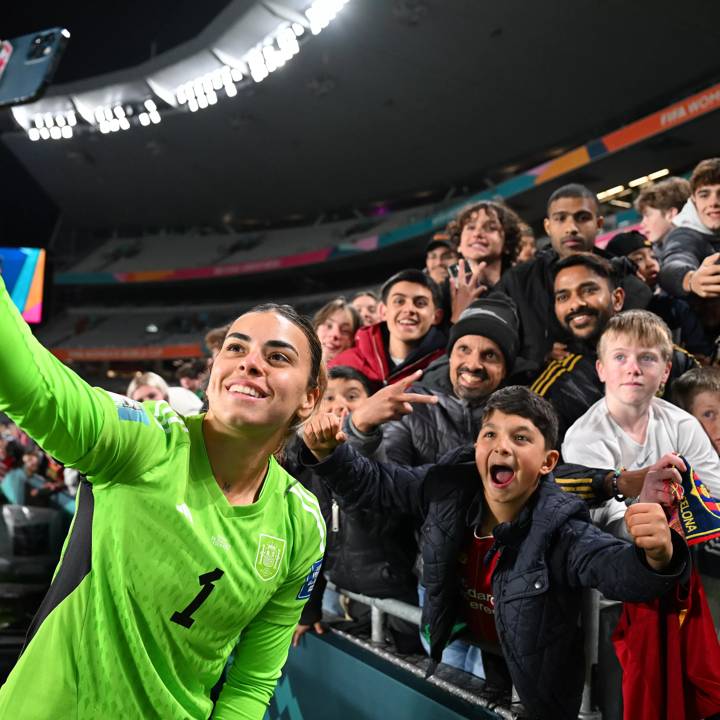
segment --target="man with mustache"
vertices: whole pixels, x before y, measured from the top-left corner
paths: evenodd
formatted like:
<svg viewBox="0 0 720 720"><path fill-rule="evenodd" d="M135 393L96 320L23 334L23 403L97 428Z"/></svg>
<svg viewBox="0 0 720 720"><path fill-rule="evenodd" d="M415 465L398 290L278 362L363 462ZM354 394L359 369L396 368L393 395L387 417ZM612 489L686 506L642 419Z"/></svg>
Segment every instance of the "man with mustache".
<svg viewBox="0 0 720 720"><path fill-rule="evenodd" d="M555 265L554 290L555 315L559 323L569 334L572 339L568 345L569 353L563 359L551 361L533 383L531 389L551 402L559 416L560 436L605 393L596 371L596 343L611 317L625 308L625 291L617 285L612 266L606 260L592 253L578 253L565 258ZM693 356L674 345L672 369L662 395L669 397L672 380L697 364Z"/></svg>
<svg viewBox="0 0 720 720"><path fill-rule="evenodd" d="M572 183L554 190L548 201L544 228L551 241L551 248L537 253L534 258L513 268L504 274L494 289L510 296L517 306L520 320L521 340L519 355L538 371L548 359L563 359L568 351L563 330L555 321L553 311L553 269L560 260L581 252L590 252L603 255L603 251L593 245L604 223L595 194L583 185ZM645 308L650 300L652 292L636 274L635 266L622 258L615 261L626 296L625 308Z"/></svg>
<svg viewBox="0 0 720 720"><path fill-rule="evenodd" d="M503 296L475 300L463 313L451 329L447 349L448 355L435 361L424 373L418 371L406 379L379 391L362 403L345 421L345 430L351 443L365 455L411 466L433 463L447 451L473 442L478 432L486 398L501 385L512 371L519 340L517 311L511 300Z"/></svg>

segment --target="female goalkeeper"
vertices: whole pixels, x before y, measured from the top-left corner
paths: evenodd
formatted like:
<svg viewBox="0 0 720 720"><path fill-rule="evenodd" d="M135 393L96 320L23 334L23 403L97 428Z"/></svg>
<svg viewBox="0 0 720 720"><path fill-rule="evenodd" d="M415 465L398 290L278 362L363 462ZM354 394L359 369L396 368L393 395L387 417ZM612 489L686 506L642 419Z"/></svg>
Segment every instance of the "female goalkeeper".
<svg viewBox="0 0 720 720"><path fill-rule="evenodd" d="M88 385L51 355L34 338L12 304L0 278L0 408L52 455L87 476L78 494L77 511L51 586L32 624L23 653L0 693L0 717L28 720L112 718L207 719L213 710L209 691L217 683L230 652L237 646L233 665L212 716L219 720L262 719L304 604L314 584L325 545L325 529L316 499L279 467L272 455L291 431L311 415L325 385L321 346L311 326L288 306L260 305L233 322L211 372L208 389L209 409L206 415L182 418L163 401L139 403Z"/></svg>

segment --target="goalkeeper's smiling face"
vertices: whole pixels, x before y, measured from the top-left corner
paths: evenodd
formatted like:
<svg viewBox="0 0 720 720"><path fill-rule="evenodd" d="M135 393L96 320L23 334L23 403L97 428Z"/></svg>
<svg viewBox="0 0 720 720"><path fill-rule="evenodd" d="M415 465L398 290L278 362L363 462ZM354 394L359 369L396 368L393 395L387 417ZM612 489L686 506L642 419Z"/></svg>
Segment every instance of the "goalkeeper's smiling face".
<svg viewBox="0 0 720 720"><path fill-rule="evenodd" d="M256 429L259 435L271 435L279 431L285 431L294 421L306 419L314 409L318 393L308 387L311 361L308 341L301 329L286 318L274 312L247 313L237 319L229 330L221 350L213 364L208 386L209 418L231 429L246 431Z"/></svg>

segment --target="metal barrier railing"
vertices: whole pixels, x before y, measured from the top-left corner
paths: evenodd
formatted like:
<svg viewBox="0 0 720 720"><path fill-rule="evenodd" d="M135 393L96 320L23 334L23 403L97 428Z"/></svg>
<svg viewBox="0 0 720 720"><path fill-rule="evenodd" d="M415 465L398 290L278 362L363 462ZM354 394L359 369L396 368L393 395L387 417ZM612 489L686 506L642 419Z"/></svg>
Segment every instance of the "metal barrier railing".
<svg viewBox="0 0 720 720"><path fill-rule="evenodd" d="M592 706L592 689L593 667L598 664L600 613L601 609L620 603L604 599L598 590L583 590L581 622L584 629L585 675L581 707L578 716L580 720L602 720L602 713ZM418 626L421 624L421 608L393 599L376 598L345 590L328 581L326 587L371 608L371 641L375 644L383 644L385 636L384 628L386 615L392 615ZM496 706L492 710L503 717L514 718L510 709L503 709ZM512 703L520 702L514 687L512 693ZM483 647L482 650L498 652L491 648ZM502 714L501 709L510 714Z"/></svg>

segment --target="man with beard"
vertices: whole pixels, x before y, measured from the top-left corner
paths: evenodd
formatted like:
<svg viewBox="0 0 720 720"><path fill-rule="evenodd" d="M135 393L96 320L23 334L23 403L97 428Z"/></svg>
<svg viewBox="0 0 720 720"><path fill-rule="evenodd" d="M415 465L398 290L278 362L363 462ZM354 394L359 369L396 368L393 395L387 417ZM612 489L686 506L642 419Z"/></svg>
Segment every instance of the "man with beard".
<svg viewBox="0 0 720 720"><path fill-rule="evenodd" d="M365 455L401 464L413 466L436 462L445 452L473 442L479 430L485 399L501 385L512 370L518 346L518 320L514 303L504 296L478 299L468 307L451 329L447 356L439 359L429 367L421 379L421 372L377 392L359 405L346 420L345 429L350 442ZM410 390L412 382L421 381Z"/></svg>
<svg viewBox="0 0 720 720"><path fill-rule="evenodd" d="M604 395L603 386L596 372L597 342L610 318L625 308L625 291L617 286L613 269L607 261L591 253L580 253L566 257L555 265L554 291L555 313L558 322L572 338L568 345L569 352L563 359L551 361L530 388L551 402L558 413L561 439L567 429L597 401ZM672 380L697 364L694 358L681 348L674 346L671 375L662 391L669 399Z"/></svg>
<svg viewBox="0 0 720 720"><path fill-rule="evenodd" d="M503 275L495 289L510 296L517 306L520 319L521 338L520 357L526 360L537 372L548 359L565 359L569 350L566 346L568 339L553 315L553 268L560 260L581 252L592 252L602 256L602 251L594 246L597 235L603 226L596 195L580 184L570 184L559 188L549 198L544 226L551 242L551 248L537 253L534 258L511 269ZM652 292L635 273L635 267L624 259L618 259L617 270L626 297L625 308L645 308L650 300Z"/></svg>

